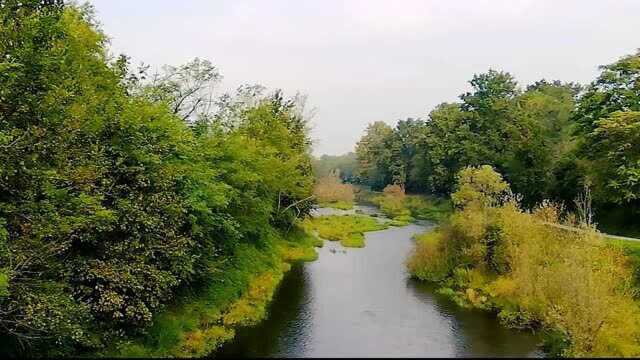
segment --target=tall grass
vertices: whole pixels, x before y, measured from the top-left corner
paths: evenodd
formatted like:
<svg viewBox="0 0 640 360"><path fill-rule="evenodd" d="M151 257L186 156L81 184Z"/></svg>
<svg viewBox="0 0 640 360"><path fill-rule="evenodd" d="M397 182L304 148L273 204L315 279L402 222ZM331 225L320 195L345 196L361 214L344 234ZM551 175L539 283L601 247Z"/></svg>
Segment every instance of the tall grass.
<svg viewBox="0 0 640 360"><path fill-rule="evenodd" d="M631 263L623 248L607 241L594 229L582 232L572 232L548 226L544 222L562 222L552 204L546 204L533 213L523 212L513 200L491 202L470 200L474 198L473 189L466 188L465 204L445 223L433 233L418 237L415 249L407 262L409 271L417 278L440 282L442 289L462 305L494 310L506 325L542 329L547 333L548 350L554 355L575 356L640 356L640 309L634 297L636 291ZM476 197L484 200L485 193Z"/></svg>

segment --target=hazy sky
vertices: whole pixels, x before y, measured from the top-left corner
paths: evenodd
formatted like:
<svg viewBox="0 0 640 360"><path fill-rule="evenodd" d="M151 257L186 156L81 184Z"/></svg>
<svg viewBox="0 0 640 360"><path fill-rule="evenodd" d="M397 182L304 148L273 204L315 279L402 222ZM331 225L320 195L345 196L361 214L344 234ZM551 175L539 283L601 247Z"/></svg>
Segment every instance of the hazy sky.
<svg viewBox="0 0 640 360"><path fill-rule="evenodd" d="M112 52L129 54L136 63L143 61L155 68L163 64L181 64L195 57L207 58L219 67L224 77L220 92L231 90L243 83L258 83L271 88L281 88L291 95L298 91L309 95L309 105L317 110L312 122L316 154L337 154L350 151L368 123L379 120L393 124L400 118L425 116L437 103L457 100L457 96L468 89L467 81L475 74L491 68L510 71L522 85L544 78L587 83L597 75L597 65L610 63L640 47L640 0L450 0L444 1L412 0L314 1L292 0L215 1L207 0L93 0L100 21L111 40Z"/></svg>

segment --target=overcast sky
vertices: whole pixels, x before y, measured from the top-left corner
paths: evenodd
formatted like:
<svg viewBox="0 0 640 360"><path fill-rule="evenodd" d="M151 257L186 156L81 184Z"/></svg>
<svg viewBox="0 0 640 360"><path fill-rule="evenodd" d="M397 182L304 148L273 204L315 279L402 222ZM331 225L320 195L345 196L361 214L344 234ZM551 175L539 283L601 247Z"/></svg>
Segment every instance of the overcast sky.
<svg viewBox="0 0 640 360"><path fill-rule="evenodd" d="M317 111L312 121L315 154L340 154L351 150L368 123L379 120L394 124L399 118L423 117L438 103L457 100L457 96L468 89L468 82L474 74L493 68L510 72L524 85L542 78L587 83L598 74L597 65L610 63L640 47L640 0L412 0L314 1L292 0L215 1L207 0L92 0L103 28L110 37L112 52L129 54L136 63L143 61L155 69L164 64L182 64L195 57L207 58L219 67L224 77L220 92L231 90L244 83L258 83L273 89L280 88L292 96L297 90L309 96L308 104Z"/></svg>

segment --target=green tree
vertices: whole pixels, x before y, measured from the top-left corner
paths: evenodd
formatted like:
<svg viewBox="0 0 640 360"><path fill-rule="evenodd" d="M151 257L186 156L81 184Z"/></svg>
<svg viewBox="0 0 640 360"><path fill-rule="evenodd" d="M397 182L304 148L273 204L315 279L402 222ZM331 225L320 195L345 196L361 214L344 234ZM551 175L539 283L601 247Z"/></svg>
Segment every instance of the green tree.
<svg viewBox="0 0 640 360"><path fill-rule="evenodd" d="M359 164L358 176L368 185L375 189L380 190L392 181L392 175L390 171L391 157L391 151L388 146L389 140L393 133L393 129L388 125L380 120L369 125L366 130L364 135L356 145L356 154Z"/></svg>
<svg viewBox="0 0 640 360"><path fill-rule="evenodd" d="M625 56L613 64L601 66L601 73L596 80L589 85L581 96L574 114L575 121L580 125L583 133L587 133L597 128L597 121L608 116L612 113L618 111L640 111L640 83L638 79L640 75L640 50L634 54Z"/></svg>
<svg viewBox="0 0 640 360"><path fill-rule="evenodd" d="M596 128L588 136L588 141L592 162L593 177L596 182L595 186L597 196L601 199L609 200L619 204L625 204L640 201L640 111L618 111L605 118L596 121Z"/></svg>
<svg viewBox="0 0 640 360"><path fill-rule="evenodd" d="M526 92L516 98L515 102L518 109L512 129L511 145L505 154L503 167L506 178L512 185L514 191L522 195L525 205L532 206L546 198L554 196L554 189L570 179L557 176L560 164L568 159L568 154L574 151L575 143L572 138L573 126L570 119L574 105L574 99L577 89L571 84L563 84L558 81L550 83L543 80L529 86ZM573 191L564 195L564 199L570 201L576 196ZM579 187L572 185L575 189Z"/></svg>

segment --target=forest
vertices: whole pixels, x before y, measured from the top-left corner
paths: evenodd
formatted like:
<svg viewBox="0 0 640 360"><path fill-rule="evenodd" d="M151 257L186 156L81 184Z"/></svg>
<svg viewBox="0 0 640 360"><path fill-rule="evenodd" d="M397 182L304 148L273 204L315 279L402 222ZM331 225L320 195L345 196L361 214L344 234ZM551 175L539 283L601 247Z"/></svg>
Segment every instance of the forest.
<svg viewBox="0 0 640 360"><path fill-rule="evenodd" d="M576 197L587 188L592 191L596 220L608 233L640 235L640 225L636 220L640 214L640 127L640 52L622 57L614 63L602 66L600 75L589 85L542 80L521 88L511 73L495 70L475 75L469 82L472 90L459 96L459 101L439 104L426 116L401 120L393 127L382 121L371 123L356 146L356 159L351 155L321 158L323 163L341 170L346 181L369 186L375 190L382 190L385 186L395 184L402 186L407 192L449 196L454 190L457 172L468 166L491 165L504 176L514 192L522 195L522 202L528 209L546 199L562 202L571 209Z"/></svg>

